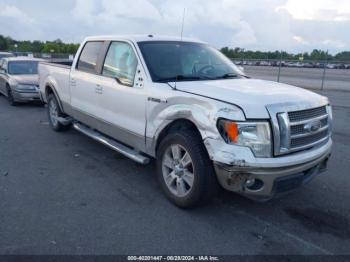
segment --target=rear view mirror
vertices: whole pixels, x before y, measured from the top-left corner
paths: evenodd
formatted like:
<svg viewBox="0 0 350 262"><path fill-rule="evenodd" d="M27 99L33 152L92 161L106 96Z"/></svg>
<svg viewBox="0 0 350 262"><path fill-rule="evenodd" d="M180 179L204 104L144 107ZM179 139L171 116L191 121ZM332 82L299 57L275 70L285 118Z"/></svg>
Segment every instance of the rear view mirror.
<svg viewBox="0 0 350 262"><path fill-rule="evenodd" d="M0 68L0 73L5 74L6 74L6 69Z"/></svg>

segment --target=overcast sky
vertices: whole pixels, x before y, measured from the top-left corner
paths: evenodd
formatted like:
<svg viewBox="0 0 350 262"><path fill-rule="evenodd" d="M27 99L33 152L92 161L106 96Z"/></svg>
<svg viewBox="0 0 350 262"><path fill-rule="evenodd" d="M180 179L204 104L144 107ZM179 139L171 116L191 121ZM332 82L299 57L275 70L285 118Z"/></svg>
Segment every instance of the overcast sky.
<svg viewBox="0 0 350 262"><path fill-rule="evenodd" d="M0 34L7 35L15 39L26 40L53 40L59 38L66 42L80 42L85 36L103 34L159 34L180 35L183 10L186 7L186 16L184 28L184 36L202 39L217 47L229 46L257 50L284 50L292 52L309 51L315 48L328 49L333 53L344 50L350 50L350 0L56 0L52 1L32 0L0 0Z"/></svg>

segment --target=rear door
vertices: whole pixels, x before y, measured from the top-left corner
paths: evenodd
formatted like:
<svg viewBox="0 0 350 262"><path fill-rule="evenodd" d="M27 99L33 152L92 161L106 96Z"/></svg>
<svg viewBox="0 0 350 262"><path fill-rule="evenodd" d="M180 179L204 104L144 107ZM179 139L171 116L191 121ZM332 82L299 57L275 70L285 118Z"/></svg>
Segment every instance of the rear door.
<svg viewBox="0 0 350 262"><path fill-rule="evenodd" d="M99 69L99 62L100 56L103 51L104 41L90 41L86 42L81 52L75 67L71 69L70 80L71 104L74 118L92 127L96 127L96 118L100 113L100 109L98 101L99 99L99 89L98 82L100 77L98 73Z"/></svg>

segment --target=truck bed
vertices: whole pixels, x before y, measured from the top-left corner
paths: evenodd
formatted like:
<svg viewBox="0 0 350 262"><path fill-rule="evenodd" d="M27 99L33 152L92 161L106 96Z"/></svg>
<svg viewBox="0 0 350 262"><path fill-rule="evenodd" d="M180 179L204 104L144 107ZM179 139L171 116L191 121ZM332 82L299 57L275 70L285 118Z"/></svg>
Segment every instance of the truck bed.
<svg viewBox="0 0 350 262"><path fill-rule="evenodd" d="M43 62L40 63L44 64L50 64L54 65L59 66L71 67L73 62L72 60L62 59L54 59L50 60Z"/></svg>
<svg viewBox="0 0 350 262"><path fill-rule="evenodd" d="M45 93L48 85L52 84L52 88L53 86L57 89L56 91L60 94L60 98L62 102L68 102L70 99L70 74L72 63L72 61L66 60L52 60L49 62L40 62L38 67L39 75L39 81L40 91L45 102L47 103Z"/></svg>

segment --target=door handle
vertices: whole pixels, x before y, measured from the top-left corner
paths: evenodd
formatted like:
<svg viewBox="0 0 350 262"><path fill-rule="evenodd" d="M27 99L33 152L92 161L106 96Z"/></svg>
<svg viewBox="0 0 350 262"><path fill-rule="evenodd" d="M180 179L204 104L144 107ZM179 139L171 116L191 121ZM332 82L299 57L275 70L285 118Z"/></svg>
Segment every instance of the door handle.
<svg viewBox="0 0 350 262"><path fill-rule="evenodd" d="M102 94L103 92L103 87L99 85L96 85L95 90L96 93L98 94Z"/></svg>
<svg viewBox="0 0 350 262"><path fill-rule="evenodd" d="M70 81L71 85L75 86L76 84L76 80L73 78L71 78Z"/></svg>

